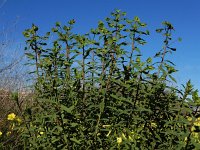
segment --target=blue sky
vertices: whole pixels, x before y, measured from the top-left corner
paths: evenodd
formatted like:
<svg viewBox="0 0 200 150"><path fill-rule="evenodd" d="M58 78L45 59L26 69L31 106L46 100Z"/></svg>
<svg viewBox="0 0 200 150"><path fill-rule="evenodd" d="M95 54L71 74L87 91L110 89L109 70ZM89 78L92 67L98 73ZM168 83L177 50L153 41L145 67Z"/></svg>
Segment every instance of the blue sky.
<svg viewBox="0 0 200 150"><path fill-rule="evenodd" d="M161 22L166 21L164 20L171 22L175 28L174 38L182 37L182 42L178 42L173 45L178 49L170 58L177 65L176 67L179 71L176 75L179 84L185 83L190 78L194 84L196 88L200 89L200 58L199 60L200 52L200 0L166 0L168 1L160 0L112 0L0 0L0 22L1 20L0 31L2 28L2 21L4 25L10 24L17 19L17 28L12 35L16 40L16 44L24 44L24 40L22 32L26 29L33 23L39 26L41 30L45 32L51 29L54 25L56 21L60 21L63 24L70 19L75 19L76 23L75 28L77 33L85 33L91 29L89 28L95 28L98 21L103 19L108 16L113 9L119 9L126 12L128 17L132 18L135 16L139 16L142 21L146 22L151 33L151 35L148 39L148 43L142 51L143 54L152 56L156 51L160 49L162 40L154 31L157 28L161 27Z"/></svg>

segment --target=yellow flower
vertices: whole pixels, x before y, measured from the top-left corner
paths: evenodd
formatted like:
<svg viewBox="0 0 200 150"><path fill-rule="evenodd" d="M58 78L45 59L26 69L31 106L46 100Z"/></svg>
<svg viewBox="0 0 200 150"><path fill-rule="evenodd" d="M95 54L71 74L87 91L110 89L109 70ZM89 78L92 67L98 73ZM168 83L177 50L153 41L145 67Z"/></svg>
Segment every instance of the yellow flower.
<svg viewBox="0 0 200 150"><path fill-rule="evenodd" d="M8 115L7 119L10 120L14 120L16 116L14 113L12 113Z"/></svg>
<svg viewBox="0 0 200 150"><path fill-rule="evenodd" d="M198 139L199 138L199 134L195 132L192 133L192 134L195 139Z"/></svg>
<svg viewBox="0 0 200 150"><path fill-rule="evenodd" d="M187 120L191 122L192 120L192 118L188 116L187 117L186 116Z"/></svg>
<svg viewBox="0 0 200 150"><path fill-rule="evenodd" d="M200 143L199 137L199 133L195 132L193 132L192 135L193 139L194 137L195 142L196 142Z"/></svg>
<svg viewBox="0 0 200 150"><path fill-rule="evenodd" d="M3 134L0 130L0 136Z"/></svg>
<svg viewBox="0 0 200 150"><path fill-rule="evenodd" d="M11 133L11 131L8 131L6 134L8 137Z"/></svg>
<svg viewBox="0 0 200 150"><path fill-rule="evenodd" d="M195 127L193 125L191 128L192 133L195 129Z"/></svg>
<svg viewBox="0 0 200 150"><path fill-rule="evenodd" d="M200 117L196 119L194 123L195 126L200 126Z"/></svg>
<svg viewBox="0 0 200 150"><path fill-rule="evenodd" d="M139 134L133 131L131 133L132 138L133 136L134 138L135 139L140 139L141 138Z"/></svg>
<svg viewBox="0 0 200 150"><path fill-rule="evenodd" d="M186 144L188 139L186 136L184 139L184 143Z"/></svg>
<svg viewBox="0 0 200 150"><path fill-rule="evenodd" d="M151 123L151 127L156 128L157 126L157 124L153 122Z"/></svg>
<svg viewBox="0 0 200 150"><path fill-rule="evenodd" d="M21 124L22 120L18 117L17 116L16 121L19 123L17 124Z"/></svg>
<svg viewBox="0 0 200 150"><path fill-rule="evenodd" d="M42 131L41 130L37 136L37 138L39 138L45 133Z"/></svg>
<svg viewBox="0 0 200 150"><path fill-rule="evenodd" d="M120 144L122 143L122 138L121 137L117 137L117 143Z"/></svg>

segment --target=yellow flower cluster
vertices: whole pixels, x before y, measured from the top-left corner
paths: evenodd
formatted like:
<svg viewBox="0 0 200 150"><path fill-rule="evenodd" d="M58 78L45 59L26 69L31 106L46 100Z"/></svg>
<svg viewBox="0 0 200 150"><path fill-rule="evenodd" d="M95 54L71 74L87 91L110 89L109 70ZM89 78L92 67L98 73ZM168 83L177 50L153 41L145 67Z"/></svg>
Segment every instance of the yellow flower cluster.
<svg viewBox="0 0 200 150"><path fill-rule="evenodd" d="M153 122L151 123L151 127L156 128L157 126L157 124Z"/></svg>
<svg viewBox="0 0 200 150"><path fill-rule="evenodd" d="M194 126L200 126L200 117L196 119L195 119L193 123ZM187 120L191 122L193 121L193 118L191 117L187 117Z"/></svg>
<svg viewBox="0 0 200 150"><path fill-rule="evenodd" d="M15 127L15 126L17 122L19 126L20 125L22 121L15 113L11 113L7 115L7 120L12 121L16 121L14 122L12 122L12 123L9 128L11 130L7 132L6 135L9 136L12 132L12 131ZM0 138L3 134L0 130Z"/></svg>
<svg viewBox="0 0 200 150"><path fill-rule="evenodd" d="M7 120L14 121L12 120L16 120L19 124L23 121L18 117L17 117L15 113L10 113L9 115L8 113Z"/></svg>
<svg viewBox="0 0 200 150"><path fill-rule="evenodd" d="M196 127L194 126L196 126L200 127L200 117L199 117L195 119L191 117L188 117L187 115L187 120L192 123L190 124L192 125L190 129L192 137L190 138L193 138L196 142L200 143L200 133L199 132L195 132ZM184 141L185 143L188 139L186 136Z"/></svg>
<svg viewBox="0 0 200 150"><path fill-rule="evenodd" d="M132 130L131 134L130 134L126 136L123 132L120 137L117 137L117 142L119 146L121 144L123 140L128 141L126 140L133 142L135 138L135 140L136 140L141 138L139 134L133 131Z"/></svg>
<svg viewBox="0 0 200 150"><path fill-rule="evenodd" d="M196 119L194 123L195 126L200 126L200 117Z"/></svg>
<svg viewBox="0 0 200 150"><path fill-rule="evenodd" d="M11 133L11 131L8 131L6 134L8 137Z"/></svg>
<svg viewBox="0 0 200 150"><path fill-rule="evenodd" d="M37 138L41 137L44 133L43 131L40 131L38 135L37 134Z"/></svg>
<svg viewBox="0 0 200 150"><path fill-rule="evenodd" d="M11 121L15 119L16 117L17 116L13 113L12 113L8 115L7 120L11 120Z"/></svg>
<svg viewBox="0 0 200 150"><path fill-rule="evenodd" d="M117 143L120 144L122 143L122 137L117 137Z"/></svg>

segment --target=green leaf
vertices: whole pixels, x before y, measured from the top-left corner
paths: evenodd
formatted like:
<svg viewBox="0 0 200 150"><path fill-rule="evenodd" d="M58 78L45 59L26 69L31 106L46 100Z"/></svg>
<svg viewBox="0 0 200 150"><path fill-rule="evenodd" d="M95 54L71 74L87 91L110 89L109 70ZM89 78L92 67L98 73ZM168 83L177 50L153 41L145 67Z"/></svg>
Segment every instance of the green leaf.
<svg viewBox="0 0 200 150"><path fill-rule="evenodd" d="M33 24L32 27L35 32L38 31L38 27Z"/></svg>
<svg viewBox="0 0 200 150"><path fill-rule="evenodd" d="M76 21L73 19L68 22L70 25L73 25Z"/></svg>
<svg viewBox="0 0 200 150"><path fill-rule="evenodd" d="M61 109L68 113L72 114L72 112L74 109L74 105L73 105L70 107L66 107L65 105L61 105Z"/></svg>
<svg viewBox="0 0 200 150"><path fill-rule="evenodd" d="M92 51L94 49L89 49L87 50L86 51L84 57L85 60L89 55L91 50Z"/></svg>
<svg viewBox="0 0 200 150"><path fill-rule="evenodd" d="M73 127L75 127L79 125L78 123L71 123L70 125Z"/></svg>
<svg viewBox="0 0 200 150"><path fill-rule="evenodd" d="M56 26L59 27L60 27L61 23L60 22L56 22Z"/></svg>
<svg viewBox="0 0 200 150"><path fill-rule="evenodd" d="M141 60L140 59L140 57L136 57L136 61L138 64Z"/></svg>
<svg viewBox="0 0 200 150"><path fill-rule="evenodd" d="M176 48L168 48L171 49L172 51L176 51Z"/></svg>
<svg viewBox="0 0 200 150"><path fill-rule="evenodd" d="M31 59L35 59L35 55L34 55L30 53L25 53L28 58Z"/></svg>
<svg viewBox="0 0 200 150"><path fill-rule="evenodd" d="M176 83L177 83L176 79L170 75L169 74L169 78Z"/></svg>
<svg viewBox="0 0 200 150"><path fill-rule="evenodd" d="M70 140L78 144L82 144L79 142L82 140L78 140L74 137L72 138L70 138Z"/></svg>
<svg viewBox="0 0 200 150"><path fill-rule="evenodd" d="M66 31L69 31L70 29L70 27L66 26L65 26L62 28Z"/></svg>
<svg viewBox="0 0 200 150"><path fill-rule="evenodd" d="M140 22L140 18L136 16L134 18L135 23L136 22Z"/></svg>
<svg viewBox="0 0 200 150"><path fill-rule="evenodd" d="M157 34L158 33L161 33L164 29L160 28L162 29L156 29Z"/></svg>
<svg viewBox="0 0 200 150"><path fill-rule="evenodd" d="M192 92L192 98L194 102L198 105L200 105L200 99L198 94L198 90L194 90L196 91Z"/></svg>
<svg viewBox="0 0 200 150"><path fill-rule="evenodd" d="M58 32L58 29L56 28L52 28L52 32Z"/></svg>
<svg viewBox="0 0 200 150"><path fill-rule="evenodd" d="M104 111L105 104L104 99L99 105L100 109L100 112L103 113Z"/></svg>
<svg viewBox="0 0 200 150"><path fill-rule="evenodd" d="M27 38L31 37L30 36L30 34L26 31L22 33L24 34L23 35Z"/></svg>
<svg viewBox="0 0 200 150"><path fill-rule="evenodd" d="M145 61L148 63L152 63L152 58L150 57Z"/></svg>

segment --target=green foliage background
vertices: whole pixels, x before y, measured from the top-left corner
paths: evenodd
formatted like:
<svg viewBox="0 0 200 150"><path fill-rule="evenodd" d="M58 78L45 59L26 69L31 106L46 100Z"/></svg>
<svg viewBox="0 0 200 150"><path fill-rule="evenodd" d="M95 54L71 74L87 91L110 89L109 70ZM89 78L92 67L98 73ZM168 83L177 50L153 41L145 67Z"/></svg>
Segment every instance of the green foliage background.
<svg viewBox="0 0 200 150"><path fill-rule="evenodd" d="M101 150L111 149L200 149L199 136L199 127L196 120L198 117L198 108L200 103L198 95L198 91L193 89L190 81L180 90L170 85L176 81L173 77L173 73L177 71L171 61L166 59L167 55L177 50L170 45L173 43L172 36L174 28L169 22L163 22L161 28L156 29L163 39L163 47L154 56L142 61L141 47L146 43L145 38L150 34L145 25L137 16L133 20L126 18L126 13L116 10L104 21L99 21L98 27L83 35L73 34L73 27L76 20L70 20L65 26L57 22L50 32L47 32L45 36L40 36L38 27L33 24L31 28L24 31L24 35L27 39L26 55L29 59L29 65L35 66L35 77L34 81L35 85L34 103L21 112L23 119L23 123L15 129L18 134L18 144L10 145L22 149L103 149ZM50 40L52 44L47 44ZM2 144L3 147L7 146Z"/></svg>

